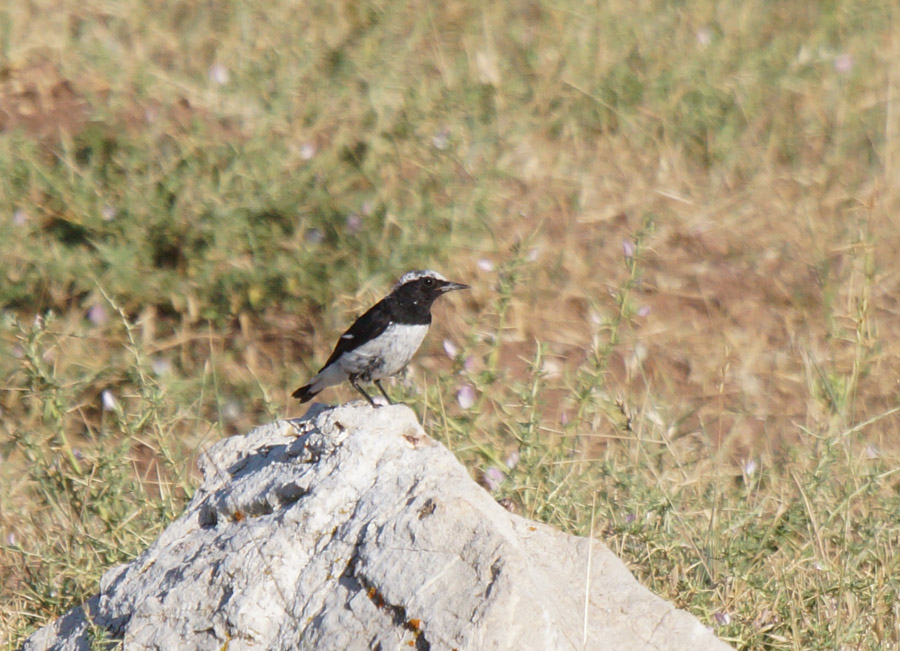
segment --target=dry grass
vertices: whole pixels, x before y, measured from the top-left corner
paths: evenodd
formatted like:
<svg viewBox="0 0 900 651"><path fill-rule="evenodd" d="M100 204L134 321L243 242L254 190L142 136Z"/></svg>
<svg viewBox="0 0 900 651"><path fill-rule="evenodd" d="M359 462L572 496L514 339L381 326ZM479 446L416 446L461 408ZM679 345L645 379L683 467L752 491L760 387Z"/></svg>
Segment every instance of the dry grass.
<svg viewBox="0 0 900 651"><path fill-rule="evenodd" d="M43 0L17 3L0 14L0 168L0 257L3 358L0 525L0 616L7 646L95 591L103 570L136 554L176 513L192 489L193 454L209 441L279 416L299 414L288 394L327 353L336 332L408 267L431 266L473 285L472 293L436 307L437 324L407 381L399 383L430 429L525 513L583 535L594 528L655 591L693 611L725 638L743 648L875 648L897 644L898 428L898 273L900 186L897 10L888 2L782 3L646 2L395 5L252 3L70 3ZM466 410L456 398L461 385L471 385L477 402ZM460 349L451 360L440 351L446 338ZM326 399L351 399L350 389L336 389ZM117 401L103 410L104 390Z"/></svg>

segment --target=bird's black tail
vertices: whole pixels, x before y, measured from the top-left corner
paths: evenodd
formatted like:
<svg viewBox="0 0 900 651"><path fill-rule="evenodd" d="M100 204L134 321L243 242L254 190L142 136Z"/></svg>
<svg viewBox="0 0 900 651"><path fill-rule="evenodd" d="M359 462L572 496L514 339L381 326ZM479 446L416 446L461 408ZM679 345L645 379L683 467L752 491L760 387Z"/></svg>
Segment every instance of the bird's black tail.
<svg viewBox="0 0 900 651"><path fill-rule="evenodd" d="M304 385L292 393L292 397L298 399L301 404L307 402L317 395L322 390L314 391L311 384Z"/></svg>

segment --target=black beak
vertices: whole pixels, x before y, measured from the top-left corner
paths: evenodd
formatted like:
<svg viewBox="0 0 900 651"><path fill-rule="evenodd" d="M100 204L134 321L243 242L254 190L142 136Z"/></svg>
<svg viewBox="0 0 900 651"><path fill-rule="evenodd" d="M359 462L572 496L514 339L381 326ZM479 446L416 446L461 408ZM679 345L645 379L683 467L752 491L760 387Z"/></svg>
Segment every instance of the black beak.
<svg viewBox="0 0 900 651"><path fill-rule="evenodd" d="M444 293L456 290L462 290L470 288L468 285L448 281L440 287L440 292Z"/></svg>

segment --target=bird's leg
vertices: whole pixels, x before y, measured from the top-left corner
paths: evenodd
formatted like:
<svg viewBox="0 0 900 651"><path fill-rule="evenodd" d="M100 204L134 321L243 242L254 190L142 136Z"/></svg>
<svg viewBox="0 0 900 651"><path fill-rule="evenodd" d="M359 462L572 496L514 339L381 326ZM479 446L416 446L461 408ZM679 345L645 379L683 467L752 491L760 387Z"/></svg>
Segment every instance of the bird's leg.
<svg viewBox="0 0 900 651"><path fill-rule="evenodd" d="M377 378L374 382L377 387L386 399L389 405L393 405L395 404L385 390L381 383Z"/></svg>
<svg viewBox="0 0 900 651"><path fill-rule="evenodd" d="M373 400L362 388L357 382L357 376L353 375L348 379L353 387L363 395L372 407L379 407Z"/></svg>

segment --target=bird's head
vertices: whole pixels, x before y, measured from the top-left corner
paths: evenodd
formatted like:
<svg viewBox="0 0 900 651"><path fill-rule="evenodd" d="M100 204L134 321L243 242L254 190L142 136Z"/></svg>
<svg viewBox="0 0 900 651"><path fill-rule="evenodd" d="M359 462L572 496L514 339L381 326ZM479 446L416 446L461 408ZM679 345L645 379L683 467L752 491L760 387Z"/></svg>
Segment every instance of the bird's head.
<svg viewBox="0 0 900 651"><path fill-rule="evenodd" d="M392 293L398 297L415 303L419 305L429 307L439 296L450 291L468 289L468 285L449 281L436 271L428 270L416 270L405 273L393 288Z"/></svg>

